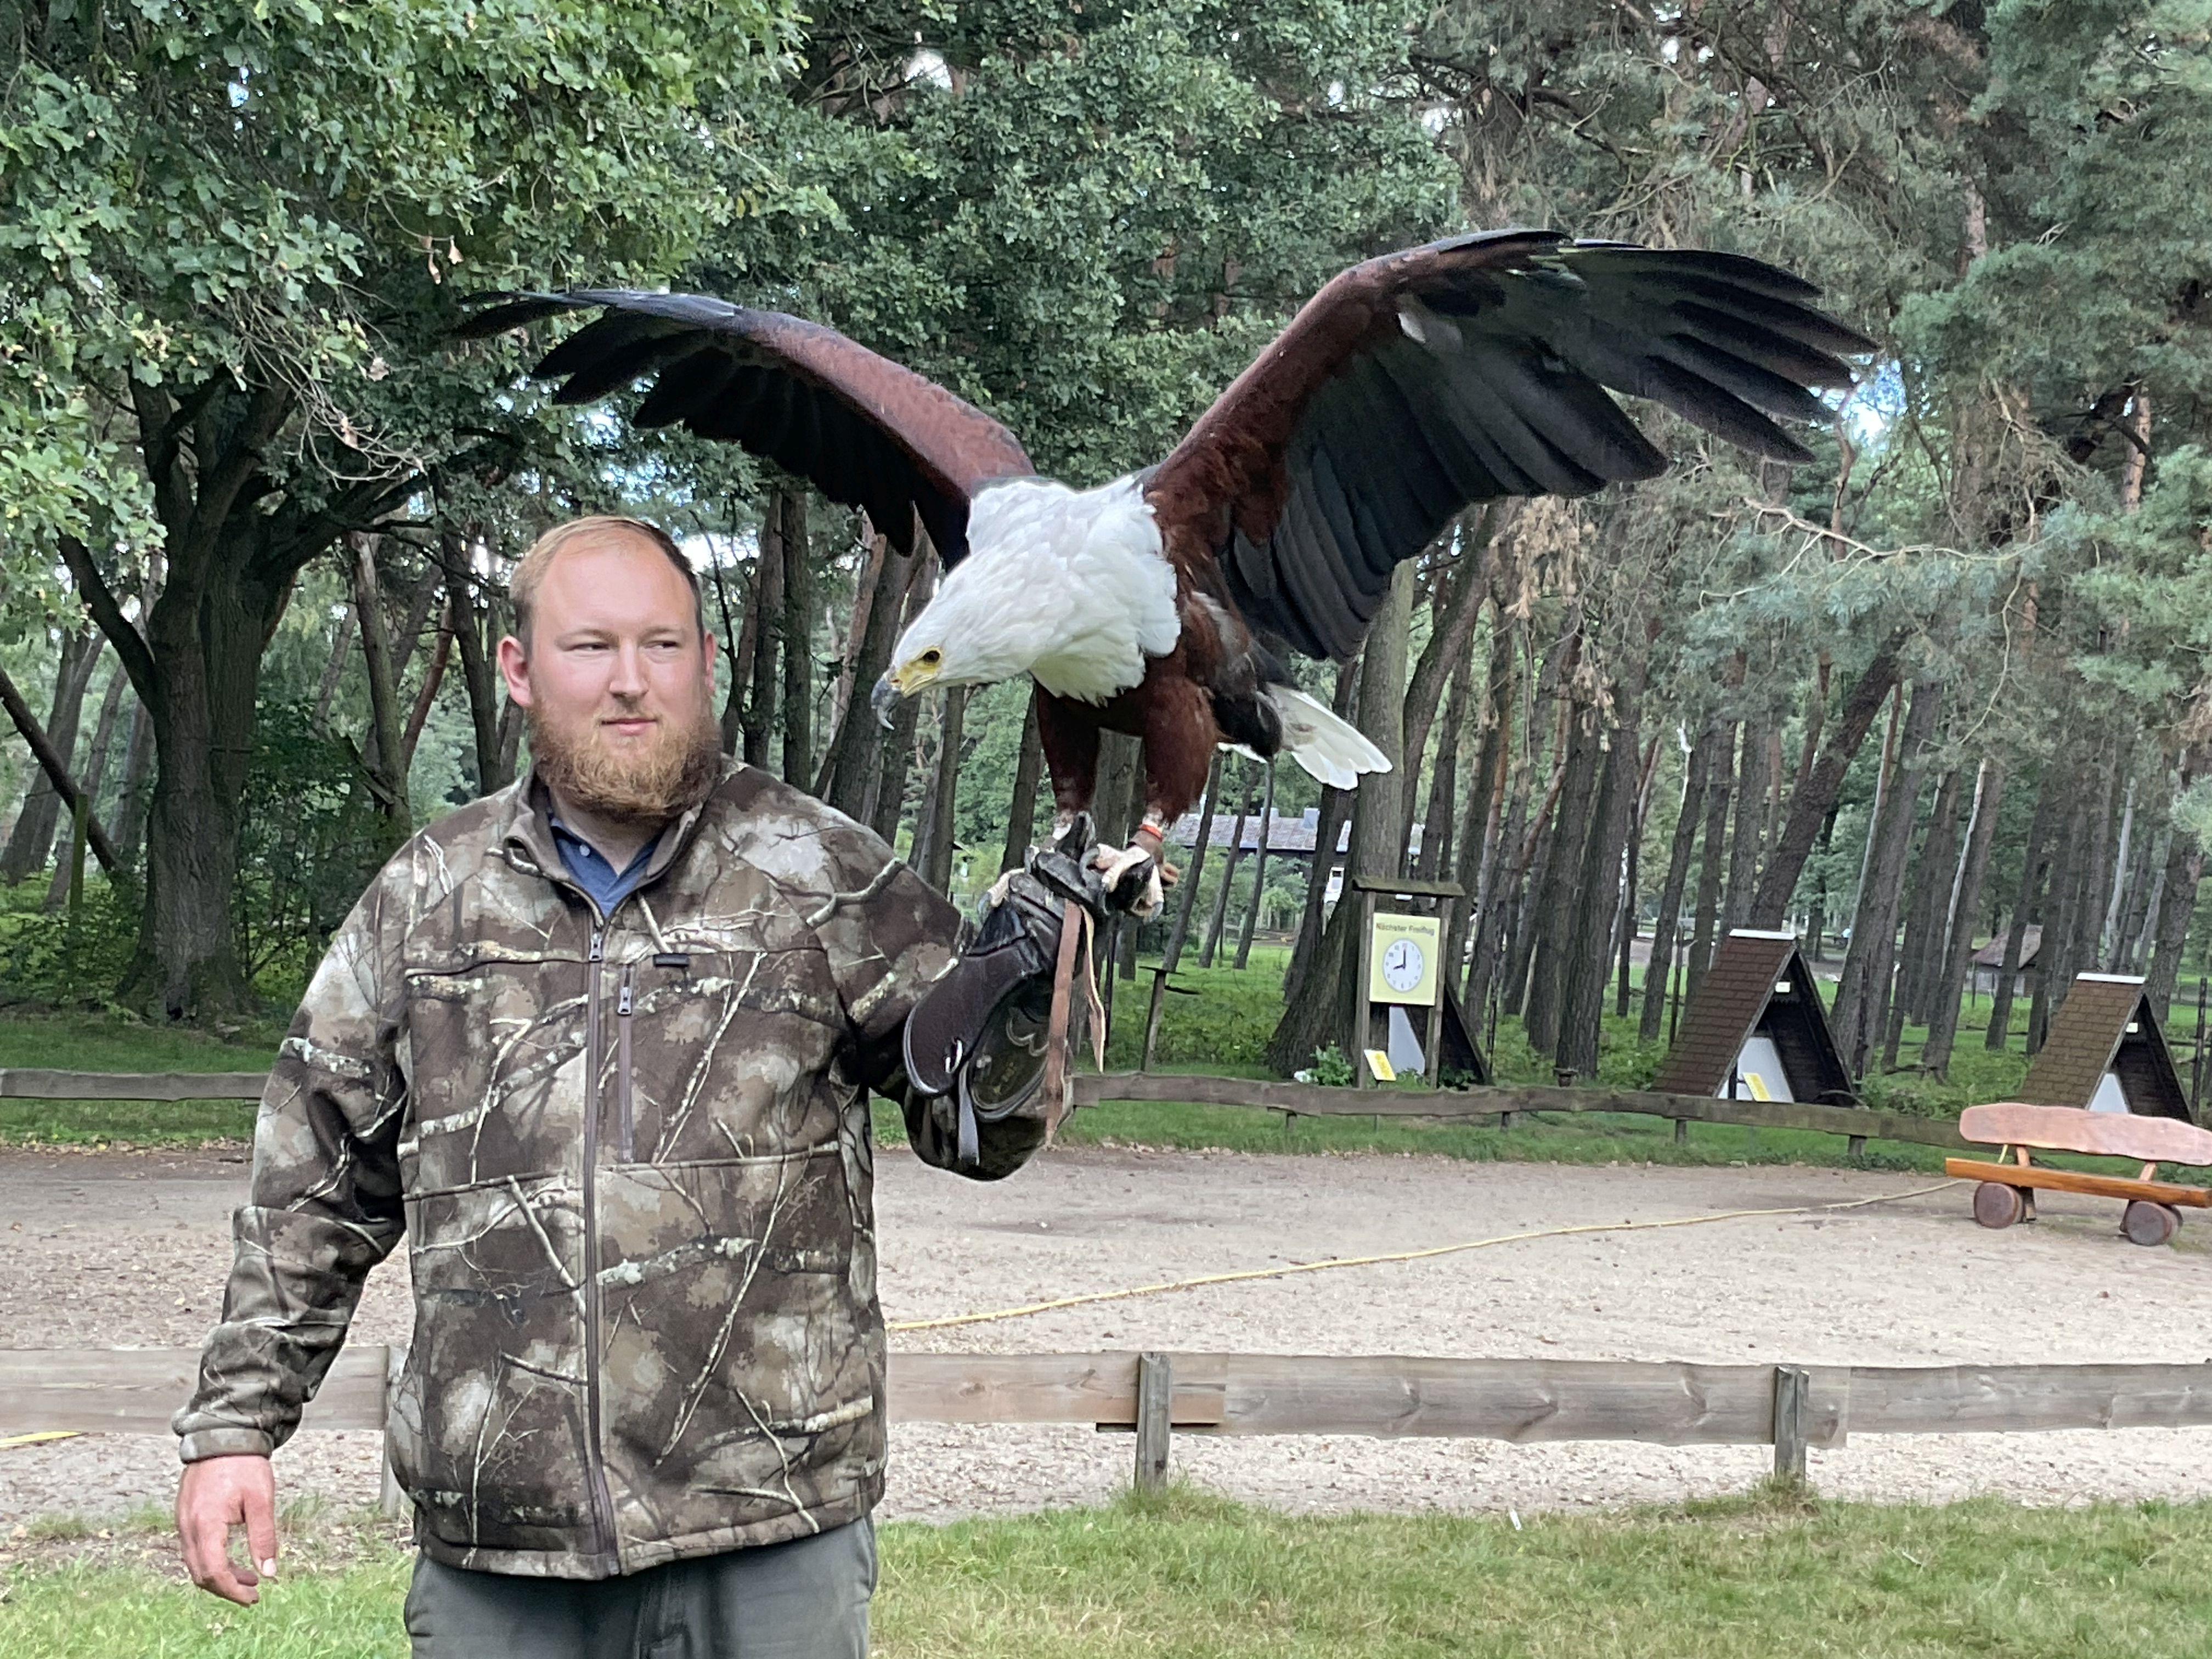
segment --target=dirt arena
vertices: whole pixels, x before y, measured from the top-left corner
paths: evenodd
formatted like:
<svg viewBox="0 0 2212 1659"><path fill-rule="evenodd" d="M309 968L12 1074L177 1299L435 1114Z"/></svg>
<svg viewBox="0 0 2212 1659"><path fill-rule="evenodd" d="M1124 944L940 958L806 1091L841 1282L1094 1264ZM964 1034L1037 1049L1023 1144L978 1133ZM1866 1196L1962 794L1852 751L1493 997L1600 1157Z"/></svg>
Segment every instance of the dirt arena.
<svg viewBox="0 0 2212 1659"><path fill-rule="evenodd" d="M2199 1218L2170 1249L2137 1249L2116 1237L2116 1204L2051 1194L2040 1225L1991 1234L1972 1223L1964 1188L1887 1205L1637 1233L1547 1238L1428 1261L1209 1288L903 1339L904 1346L988 1351L1146 1348L1850 1364L2206 1359L2212 1355L2212 1224ZM1339 1255L1395 1251L1549 1226L1844 1201L1928 1186L1929 1177L1798 1168L1587 1168L1368 1156L1334 1158L1080 1149L1054 1152L1008 1182L973 1186L888 1152L878 1164L883 1297L891 1319L939 1316L1165 1279ZM61 1155L0 1151L0 1346L196 1346L215 1316L246 1167L240 1153ZM1314 1437L1210 1441L1182 1436L1174 1453L1180 1472L1236 1497L1295 1510L1525 1510L1664 1501L1744 1488L1769 1467L1767 1449ZM1992 1492L2039 1504L2212 1493L2212 1429L1856 1440L1845 1449L1811 1454L1814 1484L1834 1496L1934 1501ZM1102 1500L1127 1482L1131 1441L1076 1428L911 1426L895 1431L889 1516L939 1518ZM0 1531L45 1513L103 1515L171 1500L176 1468L167 1437L88 1437L0 1452ZM278 1455L282 1489L352 1504L374 1498L380 1445L372 1435L305 1434ZM368 1341L404 1341L409 1325L404 1262L395 1258L372 1279L355 1331Z"/></svg>

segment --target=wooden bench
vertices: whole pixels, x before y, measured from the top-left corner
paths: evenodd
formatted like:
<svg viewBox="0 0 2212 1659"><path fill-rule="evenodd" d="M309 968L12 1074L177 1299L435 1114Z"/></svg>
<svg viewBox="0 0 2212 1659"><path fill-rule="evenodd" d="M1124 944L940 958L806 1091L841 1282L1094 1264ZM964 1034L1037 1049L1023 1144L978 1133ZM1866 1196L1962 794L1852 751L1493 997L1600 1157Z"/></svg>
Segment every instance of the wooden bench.
<svg viewBox="0 0 2212 1659"><path fill-rule="evenodd" d="M2000 1147L1996 1164L1953 1158L1945 1162L1948 1175L1979 1182L1973 1198L1974 1218L1984 1226L2000 1229L2033 1217L2033 1190L2039 1188L2124 1200L2121 1231L2130 1242L2147 1246L2166 1243L2180 1224L2180 1207L2212 1208L2212 1189L2155 1180L2160 1163L2212 1167L2212 1131L2179 1120L2008 1103L1993 1103L1967 1108L1960 1119L1960 1133L1967 1140ZM2142 1165L2134 1179L2039 1167L2032 1163L2031 1148L2127 1158Z"/></svg>

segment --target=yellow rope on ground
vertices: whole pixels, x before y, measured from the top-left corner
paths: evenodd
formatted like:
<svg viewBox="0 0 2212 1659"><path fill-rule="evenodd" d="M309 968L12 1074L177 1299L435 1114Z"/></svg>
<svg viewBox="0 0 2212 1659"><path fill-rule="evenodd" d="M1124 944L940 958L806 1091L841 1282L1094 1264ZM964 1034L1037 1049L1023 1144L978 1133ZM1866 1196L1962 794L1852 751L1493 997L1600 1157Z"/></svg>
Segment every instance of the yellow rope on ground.
<svg viewBox="0 0 2212 1659"><path fill-rule="evenodd" d="M1859 1200L1827 1204L1738 1210L1656 1220L1571 1225L1504 1235L1424 1249L1218 1273L1079 1295L1002 1309L929 1319L890 1322L887 1328L893 1332L920 1332L1013 1319L1076 1307L1220 1285L1266 1279L1333 1269L1425 1260L1513 1243L1568 1236L1667 1229L1750 1218L1848 1210L1931 1194L1966 1183L1949 1179L1928 1187Z"/></svg>
<svg viewBox="0 0 2212 1659"><path fill-rule="evenodd" d="M0 1437L0 1450L7 1449L77 1437L81 1431L47 1431L28 1433L9 1437Z"/></svg>

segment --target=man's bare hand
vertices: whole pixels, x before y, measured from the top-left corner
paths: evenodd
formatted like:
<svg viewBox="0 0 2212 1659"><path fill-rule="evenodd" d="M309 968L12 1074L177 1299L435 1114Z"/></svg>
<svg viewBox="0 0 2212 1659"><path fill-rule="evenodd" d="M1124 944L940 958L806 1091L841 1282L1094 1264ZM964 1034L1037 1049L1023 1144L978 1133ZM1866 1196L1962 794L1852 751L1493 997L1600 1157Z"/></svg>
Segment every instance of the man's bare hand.
<svg viewBox="0 0 2212 1659"><path fill-rule="evenodd" d="M241 1605L252 1606L258 1601L260 1580L275 1575L277 1543L275 1512L275 1484L270 1459L262 1455L236 1455L208 1458L186 1466L178 1492L177 1522L185 1564L192 1581L202 1589ZM241 1522L246 1528L250 1561L240 1566L230 1559L229 1530Z"/></svg>

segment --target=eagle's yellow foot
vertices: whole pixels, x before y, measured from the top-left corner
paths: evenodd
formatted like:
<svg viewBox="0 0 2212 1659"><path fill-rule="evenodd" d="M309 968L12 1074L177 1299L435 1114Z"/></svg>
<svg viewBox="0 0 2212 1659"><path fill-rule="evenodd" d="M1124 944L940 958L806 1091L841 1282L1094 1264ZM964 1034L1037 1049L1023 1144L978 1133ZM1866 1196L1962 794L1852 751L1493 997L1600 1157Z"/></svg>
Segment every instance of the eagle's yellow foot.
<svg viewBox="0 0 2212 1659"><path fill-rule="evenodd" d="M1139 880L1135 873L1141 866L1145 870L1135 898L1127 904L1127 912L1143 921L1157 915L1164 903L1158 859L1150 848L1139 842L1118 852L1101 846L1093 854L1093 866L1100 871L1103 884L1109 892L1117 892L1124 880Z"/></svg>

